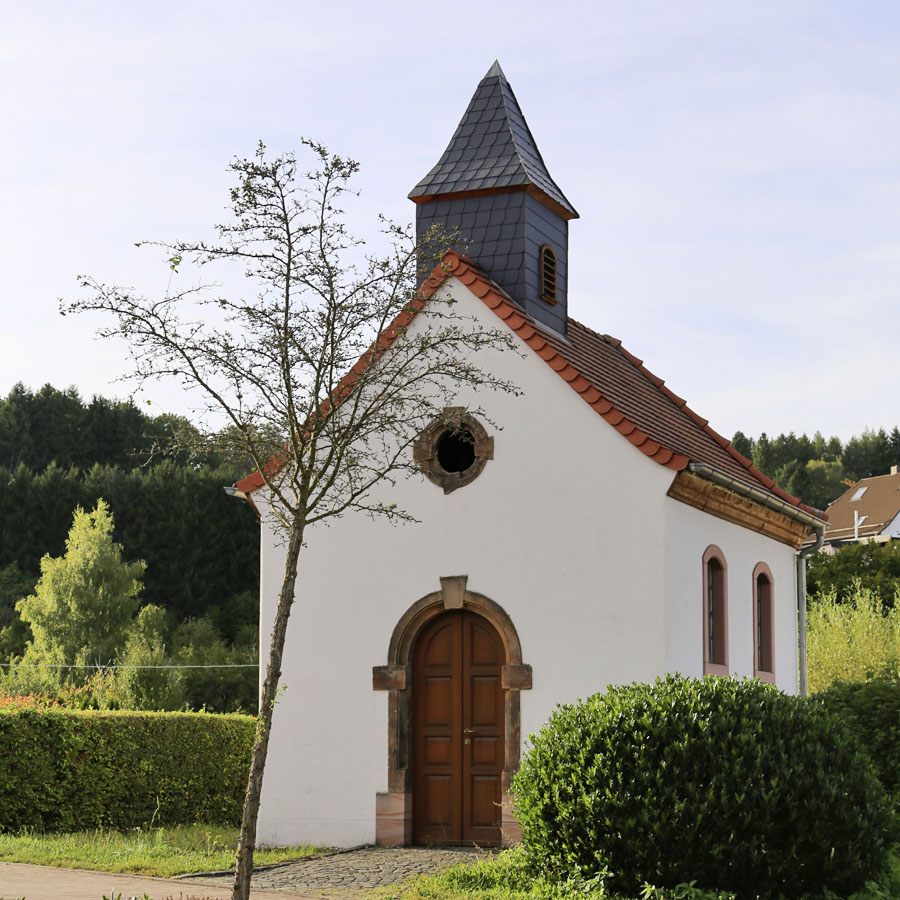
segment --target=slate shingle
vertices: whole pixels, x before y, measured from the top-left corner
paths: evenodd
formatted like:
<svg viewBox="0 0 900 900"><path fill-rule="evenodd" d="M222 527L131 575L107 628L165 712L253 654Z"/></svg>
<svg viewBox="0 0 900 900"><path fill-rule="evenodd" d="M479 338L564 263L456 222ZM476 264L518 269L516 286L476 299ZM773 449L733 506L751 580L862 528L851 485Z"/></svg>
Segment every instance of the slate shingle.
<svg viewBox="0 0 900 900"><path fill-rule="evenodd" d="M549 174L512 90L499 65L496 61L479 85L462 119L441 159L410 193L410 198L484 189L533 185L568 211L572 218L578 215ZM491 163L486 170L485 159Z"/></svg>

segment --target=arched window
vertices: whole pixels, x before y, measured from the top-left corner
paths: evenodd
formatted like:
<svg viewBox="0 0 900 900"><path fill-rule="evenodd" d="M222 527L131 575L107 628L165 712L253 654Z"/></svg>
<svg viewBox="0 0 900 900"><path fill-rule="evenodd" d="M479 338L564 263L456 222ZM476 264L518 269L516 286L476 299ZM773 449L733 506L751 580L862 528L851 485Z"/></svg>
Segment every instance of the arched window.
<svg viewBox="0 0 900 900"><path fill-rule="evenodd" d="M545 243L540 249L539 256L539 286L541 299L551 304L557 304L558 278L558 272L557 257L553 249Z"/></svg>
<svg viewBox="0 0 900 900"><path fill-rule="evenodd" d="M721 675L728 675L727 577L727 566L721 549L714 545L709 545L703 556L703 644L704 674Z"/></svg>
<svg viewBox="0 0 900 900"><path fill-rule="evenodd" d="M754 651L754 674L759 680L775 684L774 647L774 582L770 568L761 561L755 568L753 574L753 629Z"/></svg>

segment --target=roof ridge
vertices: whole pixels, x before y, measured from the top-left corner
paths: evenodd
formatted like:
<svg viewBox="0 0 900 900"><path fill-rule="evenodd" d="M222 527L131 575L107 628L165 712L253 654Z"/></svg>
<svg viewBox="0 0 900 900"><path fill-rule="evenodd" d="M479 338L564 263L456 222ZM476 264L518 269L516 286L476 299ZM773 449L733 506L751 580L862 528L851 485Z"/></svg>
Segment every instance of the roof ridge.
<svg viewBox="0 0 900 900"><path fill-rule="evenodd" d="M590 326L570 316L567 316L567 323L581 328L600 339L613 344L617 345L621 344L621 340L607 333L598 332Z"/></svg>
<svg viewBox="0 0 900 900"><path fill-rule="evenodd" d="M510 100L515 104L518 114L523 120L526 129L530 135L530 129L509 82L504 76L499 78L501 98L506 112L505 119L506 128L509 132L513 147L520 164L526 173L530 174L529 166L523 156L510 120ZM549 177L549 171L538 146L532 135L531 145L537 157Z"/></svg>

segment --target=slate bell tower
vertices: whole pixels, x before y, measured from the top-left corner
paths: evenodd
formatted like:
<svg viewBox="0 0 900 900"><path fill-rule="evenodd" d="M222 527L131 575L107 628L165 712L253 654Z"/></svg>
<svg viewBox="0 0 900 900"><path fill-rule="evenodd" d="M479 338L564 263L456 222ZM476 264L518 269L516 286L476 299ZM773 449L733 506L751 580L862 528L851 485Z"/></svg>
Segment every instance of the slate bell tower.
<svg viewBox="0 0 900 900"><path fill-rule="evenodd" d="M417 204L416 223L418 240L423 240L433 224L440 224L449 234L459 233L461 248L534 319L564 336L567 318L568 221L579 216L549 174L506 77L496 60L481 82L440 160L408 195Z"/></svg>

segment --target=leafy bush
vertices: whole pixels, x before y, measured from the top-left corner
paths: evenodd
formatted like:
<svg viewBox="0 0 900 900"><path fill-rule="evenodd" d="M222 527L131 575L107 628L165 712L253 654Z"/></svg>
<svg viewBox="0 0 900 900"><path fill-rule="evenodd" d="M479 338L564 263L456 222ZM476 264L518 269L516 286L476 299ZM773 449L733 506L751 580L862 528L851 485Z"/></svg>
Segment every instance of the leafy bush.
<svg viewBox="0 0 900 900"><path fill-rule="evenodd" d="M809 606L807 632L809 689L814 693L827 689L833 683L843 681L866 681L879 676L896 674L900 668L900 603L885 611L880 595L864 587L857 581L848 593L839 598L833 591L813 599Z"/></svg>
<svg viewBox="0 0 900 900"><path fill-rule="evenodd" d="M0 711L0 830L34 826L49 830L73 830L105 825L122 829L147 825L191 824L198 821L232 826L239 823L255 726L253 717L179 713L145 713L23 709Z"/></svg>
<svg viewBox="0 0 900 900"><path fill-rule="evenodd" d="M586 879L607 869L613 873L612 887L632 892L645 882L667 889L693 881L700 888L734 891L740 896L798 895L827 888L839 891L852 890L880 872L896 830L888 799L855 742L823 704L784 695L753 680L704 678L701 682L671 675L652 684L616 687L574 705L560 706L536 736L513 783L524 846L532 870L562 880L575 874Z"/></svg>
<svg viewBox="0 0 900 900"><path fill-rule="evenodd" d="M125 697L125 708L137 710L176 710L182 708L184 701L183 674L185 670L173 668L166 654L165 639L165 610L152 604L142 609L131 626L124 651L119 656L120 667L115 675Z"/></svg>
<svg viewBox="0 0 900 900"><path fill-rule="evenodd" d="M103 668L88 671L81 681L60 679L59 670L38 666L30 667L17 665L0 670L0 707L27 708L47 708L54 707L83 710L88 709L118 710L128 706L126 695L113 669Z"/></svg>
<svg viewBox="0 0 900 900"><path fill-rule="evenodd" d="M876 772L885 788L895 795L900 794L900 681L893 679L880 679L862 683L837 683L818 696L825 706L840 716L867 753Z"/></svg>
<svg viewBox="0 0 900 900"><path fill-rule="evenodd" d="M214 623L209 617L186 620L175 629L172 639L172 661L178 664L189 666L181 671L184 698L189 708L197 709L204 707L219 712L256 712L258 707L259 683L258 667L248 666L259 658L255 631L250 633L250 642L242 646L229 646L222 640ZM203 666L216 666L221 668L197 668Z"/></svg>

